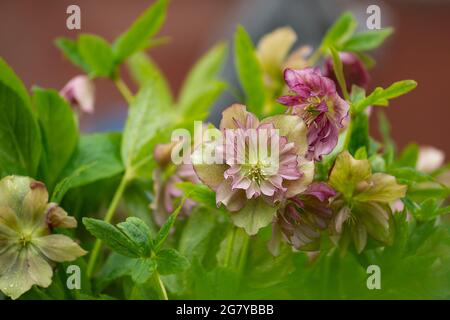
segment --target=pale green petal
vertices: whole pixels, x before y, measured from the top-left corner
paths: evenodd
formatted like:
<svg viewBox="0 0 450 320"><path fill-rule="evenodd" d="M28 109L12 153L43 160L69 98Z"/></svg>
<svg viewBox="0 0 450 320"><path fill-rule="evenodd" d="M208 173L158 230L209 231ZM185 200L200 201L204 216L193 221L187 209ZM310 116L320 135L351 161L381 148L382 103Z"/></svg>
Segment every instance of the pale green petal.
<svg viewBox="0 0 450 320"><path fill-rule="evenodd" d="M329 184L336 190L340 192L348 199L352 197L354 189L358 183L369 178L371 175L371 169L370 164L368 160L357 160L352 157L346 150L337 156L335 163L331 172L329 180Z"/></svg>
<svg viewBox="0 0 450 320"><path fill-rule="evenodd" d="M224 164L208 164L204 158L203 160L203 146L198 146L195 150L191 157L192 163L195 171L200 180L214 190L221 184L224 179L224 173L228 166Z"/></svg>
<svg viewBox="0 0 450 320"><path fill-rule="evenodd" d="M18 232L20 229L19 222L18 222L16 214L13 212L11 208L7 207L0 207L0 242L1 240L10 239L14 239L18 237L19 236Z"/></svg>
<svg viewBox="0 0 450 320"><path fill-rule="evenodd" d="M14 243L9 242L9 243L0 248L0 276L5 272L10 269L13 264L15 263L16 259L19 254L21 247L18 245Z"/></svg>
<svg viewBox="0 0 450 320"><path fill-rule="evenodd" d="M282 66L286 57L297 38L295 31L289 27L281 27L263 36L259 42L257 48L257 56L265 72L274 75L280 75Z"/></svg>
<svg viewBox="0 0 450 320"><path fill-rule="evenodd" d="M30 183L35 180L30 179L32 178L17 176L8 176L0 179L0 207L9 207L15 212L20 212L23 204L23 200L26 195L30 190Z"/></svg>
<svg viewBox="0 0 450 320"><path fill-rule="evenodd" d="M247 116L250 116L253 120L253 128L257 127L259 123L258 119L251 113L246 111L246 106L241 104L234 104L226 108L222 113L222 119L220 123L220 129L223 130L226 128L229 129L236 129L237 127L235 121L239 121L241 124L245 125L247 120Z"/></svg>
<svg viewBox="0 0 450 320"><path fill-rule="evenodd" d="M270 224L273 220L277 210L277 208L271 206L261 199L254 199L248 201L246 205L243 209L236 213L231 213L231 218L234 224L239 227L244 228L248 235L254 235L262 228Z"/></svg>
<svg viewBox="0 0 450 320"><path fill-rule="evenodd" d="M33 239L33 244L46 256L51 260L58 262L71 261L75 260L77 258L86 254L86 251L81 248L78 244L68 237L60 234L54 234L56 235L51 235L40 237L36 239Z"/></svg>
<svg viewBox="0 0 450 320"><path fill-rule="evenodd" d="M307 129L304 123L300 117L292 115L275 115L277 116L268 117L261 121L262 124L267 123L271 123L274 125L275 129L279 129L279 135L287 137L288 142L293 142L297 149L297 153L301 156L305 156L307 152L308 147L307 138Z"/></svg>
<svg viewBox="0 0 450 320"><path fill-rule="evenodd" d="M365 248L367 241L367 232L366 228L363 223L359 222L358 222L352 227L351 231L351 235L357 251L357 253L361 253L364 248Z"/></svg>
<svg viewBox="0 0 450 320"><path fill-rule="evenodd" d="M352 212L365 226L369 235L375 239L383 243L388 244L392 241L394 229L392 231L389 222L389 220L392 214L388 205L383 205L373 202L361 202L354 205Z"/></svg>
<svg viewBox="0 0 450 320"><path fill-rule="evenodd" d="M47 205L48 199L48 192L44 184L40 182L32 180L30 183L30 191L25 197L23 202L22 217L25 221L28 226L33 226L40 225L44 224L45 220L45 210Z"/></svg>
<svg viewBox="0 0 450 320"><path fill-rule="evenodd" d="M289 198L299 194L305 191L310 184L312 183L314 176L315 167L313 162L299 156L298 163L299 161L299 170L302 174L301 178L297 180L285 180L282 185L287 188L287 193L286 191L285 197Z"/></svg>
<svg viewBox="0 0 450 320"><path fill-rule="evenodd" d="M15 253L15 257L11 259L13 262L8 269L4 270L0 276L0 290L6 295L13 299L17 299L24 293L31 289L31 287L35 284L45 287L49 286L51 282L52 270L47 261L42 258L38 252L31 247L25 248Z"/></svg>
<svg viewBox="0 0 450 320"><path fill-rule="evenodd" d="M356 191L357 195L353 198L359 201L371 201L389 203L404 197L406 193L407 187L406 185L402 185L397 183L396 179L392 176L387 174L381 173L376 173L366 181L360 182L357 186Z"/></svg>

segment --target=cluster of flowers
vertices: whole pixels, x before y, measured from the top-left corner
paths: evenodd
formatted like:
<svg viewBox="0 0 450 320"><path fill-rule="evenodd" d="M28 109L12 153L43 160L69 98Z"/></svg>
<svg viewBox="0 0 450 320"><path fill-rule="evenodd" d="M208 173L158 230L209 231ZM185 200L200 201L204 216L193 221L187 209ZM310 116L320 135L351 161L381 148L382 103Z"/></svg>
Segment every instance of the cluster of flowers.
<svg viewBox="0 0 450 320"><path fill-rule="evenodd" d="M379 173L372 175L369 160L356 160L346 151L339 154L327 181L314 181L315 162L322 161L322 157L329 154L336 148L340 132L344 130L349 116L349 102L344 99L335 75L331 58L325 61L324 70L307 65L306 60L301 64L302 69L284 68L284 81L289 93L278 98L277 102L286 107L286 113L265 118L260 120L243 105L235 103L223 112L219 128L221 139L212 139L197 147L192 155L192 163L177 167L168 180L162 183L158 169L155 174L157 197L153 205L163 217L171 212L174 198L179 196L181 192L176 186L179 181L202 182L215 191L217 206L224 205L230 213L235 226L244 228L249 235L255 235L259 229L273 223L273 237L268 248L277 255L281 238L298 250L319 250L321 231L328 230L331 238L336 244L353 242L358 253L366 246L368 235L385 244L391 242L392 232L389 221L392 214L389 204L405 195L406 187L397 183L394 177ZM340 53L347 88L357 85L366 89L369 81L368 73L360 60L353 53ZM225 154L223 163L206 163L200 159L206 149ZM155 152L155 159L167 159L159 162L162 169L168 162L172 145L159 145ZM278 158L262 157L260 149L268 150L275 139L278 147ZM188 200L182 210L188 214L196 203ZM259 139L264 135L253 134L268 130L279 134L269 134L269 139ZM279 32L264 41L272 42ZM236 152L223 152L224 148L230 148ZM308 50L300 48L301 55ZM236 162L236 157L246 160Z"/></svg>

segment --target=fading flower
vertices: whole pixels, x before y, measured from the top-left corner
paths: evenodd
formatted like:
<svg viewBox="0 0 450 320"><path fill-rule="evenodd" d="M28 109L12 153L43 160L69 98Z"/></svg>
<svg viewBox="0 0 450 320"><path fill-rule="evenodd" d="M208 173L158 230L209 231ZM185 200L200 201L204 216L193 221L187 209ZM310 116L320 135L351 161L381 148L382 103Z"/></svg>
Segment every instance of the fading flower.
<svg viewBox="0 0 450 320"><path fill-rule="evenodd" d="M407 187L397 183L395 177L382 173L372 174L369 160L356 160L346 150L337 157L329 178L329 183L339 194L333 202L332 207L334 212L330 228L331 239L345 247L352 241L358 253L362 252L366 245L369 236L383 244L390 244L393 240L392 212L389 204L393 203L405 196Z"/></svg>
<svg viewBox="0 0 450 320"><path fill-rule="evenodd" d="M343 127L343 121L347 118L349 107L348 103L337 94L335 83L330 79L322 75L319 69L315 68L306 68L301 70L285 69L285 81L293 94L280 97L277 101L289 107L288 111L293 114L301 117L304 121L308 129L307 137L308 139L308 158L311 159L321 160L322 155L330 153L335 147L338 141L339 129Z"/></svg>
<svg viewBox="0 0 450 320"><path fill-rule="evenodd" d="M191 182L195 184L201 183L194 170L193 165L188 163L175 166L170 164L171 158L170 158L172 149L176 146L176 143L172 143L168 144L162 144L155 147L154 157L159 166L153 171L154 189L154 201L151 206L155 213L155 220L158 225L163 225L167 218L174 210L174 201L178 198L182 196L182 191L176 185L181 182ZM185 216L192 211L196 204L192 199L186 199L183 204L180 214Z"/></svg>
<svg viewBox="0 0 450 320"><path fill-rule="evenodd" d="M232 219L237 226L245 228L248 234L255 234L260 228L269 224L272 220L276 211L275 204L294 196L304 191L313 179L314 165L312 161L307 160L304 156L306 152L306 128L295 116L285 115L270 117L260 121L242 105L235 104L225 110L220 124L220 134L222 139L205 143L194 151L192 158L196 172L200 179L211 188L216 191L216 201L218 205L224 204L228 210L233 212ZM216 149L216 153L224 156L223 162L209 164L203 160L204 149L212 147ZM260 150L271 150L269 155ZM276 146L277 152L275 153L273 146Z"/></svg>
<svg viewBox="0 0 450 320"><path fill-rule="evenodd" d="M332 213L331 207L329 205L330 199L336 195L335 191L325 183L320 182L310 184L307 190L300 194L287 200L285 205L279 209L273 225L273 236L269 246L270 251L276 256L278 252L279 234L281 234L285 241L298 250L314 251L319 249L321 231L327 229Z"/></svg>
<svg viewBox="0 0 450 320"><path fill-rule="evenodd" d="M66 99L73 107L78 108L82 112L90 114L94 112L95 88L93 83L87 76L83 75L78 75L70 80L60 91L60 95Z"/></svg>
<svg viewBox="0 0 450 320"><path fill-rule="evenodd" d="M355 85L367 90L370 80L369 74L363 64L360 60L355 54L348 52L341 52L339 54L343 67L343 71L347 89L351 93L352 86ZM325 68L324 75L329 78L333 80L337 87L337 91L340 96L343 97L343 94L338 82L337 78L334 72L332 57L328 57L325 62Z"/></svg>
<svg viewBox="0 0 450 320"><path fill-rule="evenodd" d="M59 234L52 234L52 228L74 228L78 224L73 217L69 217L65 211L54 203L48 203L48 194L44 184L27 177L9 176L0 180L0 290L15 300L35 285L46 288L50 285L53 272L51 267L52 261L57 262L72 261L86 253L80 246L67 236Z"/></svg>

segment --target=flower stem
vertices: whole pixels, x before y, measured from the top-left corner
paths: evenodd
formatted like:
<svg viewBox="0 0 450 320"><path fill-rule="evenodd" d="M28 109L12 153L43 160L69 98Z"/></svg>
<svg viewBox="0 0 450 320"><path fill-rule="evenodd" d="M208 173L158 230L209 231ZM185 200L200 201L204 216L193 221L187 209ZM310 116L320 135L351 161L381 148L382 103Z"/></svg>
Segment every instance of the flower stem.
<svg viewBox="0 0 450 320"><path fill-rule="evenodd" d="M234 246L234 241L236 236L237 228L238 227L233 227L231 231L230 232L230 238L227 244L227 249L225 258L224 263L224 267L228 267L229 265L233 250Z"/></svg>
<svg viewBox="0 0 450 320"><path fill-rule="evenodd" d="M156 289L158 296L160 300L169 300L168 297L167 292L163 283L158 272L156 270L153 276L155 284L156 284Z"/></svg>
<svg viewBox="0 0 450 320"><path fill-rule="evenodd" d="M243 243L242 246L239 258L238 267L239 274L242 274L246 265L248 254L249 243L250 237L247 233L244 233Z"/></svg>
<svg viewBox="0 0 450 320"><path fill-rule="evenodd" d="M133 100L133 95L126 84L125 83L120 77L116 77L113 81L114 81L114 83L124 98L127 102L130 105Z"/></svg>
<svg viewBox="0 0 450 320"><path fill-rule="evenodd" d="M110 222L112 219L119 203L125 190L127 184L130 179L128 175L125 173L114 195L104 219L105 222ZM87 269L87 273L88 277L91 277L93 273L98 255L101 248L102 242L101 240L97 239L95 243L88 262Z"/></svg>

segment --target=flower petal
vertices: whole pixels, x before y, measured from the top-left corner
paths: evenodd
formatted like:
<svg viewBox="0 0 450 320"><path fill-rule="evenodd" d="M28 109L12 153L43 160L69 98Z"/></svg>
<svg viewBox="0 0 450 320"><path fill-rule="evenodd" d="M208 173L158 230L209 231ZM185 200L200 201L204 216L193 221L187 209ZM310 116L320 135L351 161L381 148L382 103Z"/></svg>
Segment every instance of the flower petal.
<svg viewBox="0 0 450 320"><path fill-rule="evenodd" d="M244 228L248 235L254 235L262 228L270 224L273 220L277 210L277 208L269 205L262 199L249 200L246 205L243 209L236 213L231 214L231 218L233 222L236 226Z"/></svg>
<svg viewBox="0 0 450 320"><path fill-rule="evenodd" d="M259 123L258 119L251 113L246 111L246 106L241 104L234 104L226 108L222 113L222 119L220 123L220 130L229 129L235 129L239 128L238 123L246 127L244 128L256 128ZM247 125L248 124L251 126L247 127Z"/></svg>
<svg viewBox="0 0 450 320"><path fill-rule="evenodd" d="M47 217L46 218L49 225L54 228L76 228L77 226L77 222L75 218L68 215L66 211L60 207L55 203L51 203L47 206L46 213Z"/></svg>
<svg viewBox="0 0 450 320"><path fill-rule="evenodd" d="M54 234L52 235L45 236L33 239L33 244L46 256L51 260L58 262L72 261L81 256L88 253L84 250L76 243L73 240L66 236L58 234Z"/></svg>

